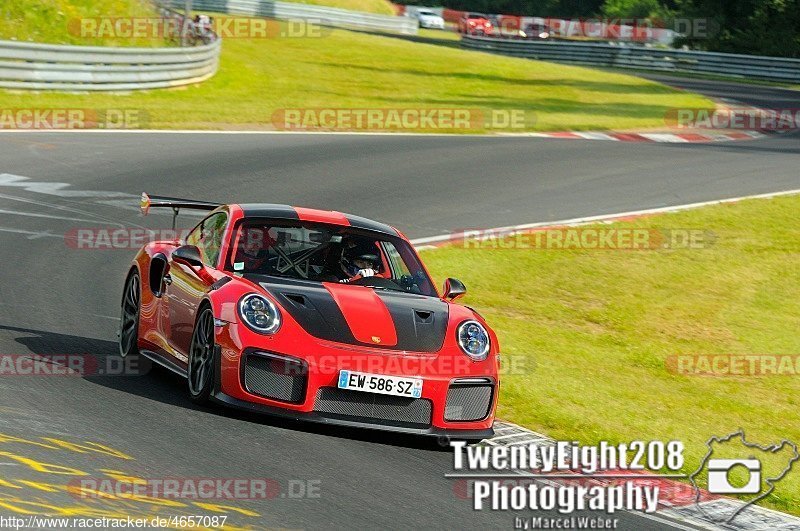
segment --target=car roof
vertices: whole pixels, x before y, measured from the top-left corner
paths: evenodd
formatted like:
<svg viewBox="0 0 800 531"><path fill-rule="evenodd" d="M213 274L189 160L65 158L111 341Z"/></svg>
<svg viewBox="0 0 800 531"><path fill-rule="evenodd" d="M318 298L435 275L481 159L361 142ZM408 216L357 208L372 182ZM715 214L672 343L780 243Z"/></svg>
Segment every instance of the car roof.
<svg viewBox="0 0 800 531"><path fill-rule="evenodd" d="M251 203L238 205L242 210L245 218L266 218L314 222L345 226L382 233L394 237L400 236L399 232L389 225L363 217L339 212L286 205L282 204Z"/></svg>

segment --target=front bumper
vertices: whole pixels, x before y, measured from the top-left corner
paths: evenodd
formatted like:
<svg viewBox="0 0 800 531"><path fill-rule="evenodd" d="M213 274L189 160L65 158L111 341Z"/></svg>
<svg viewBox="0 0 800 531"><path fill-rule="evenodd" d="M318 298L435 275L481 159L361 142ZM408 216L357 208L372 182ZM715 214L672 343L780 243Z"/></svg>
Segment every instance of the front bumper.
<svg viewBox="0 0 800 531"><path fill-rule="evenodd" d="M474 440L491 437L498 391L495 355L482 362L473 362L462 354L404 354L330 343L309 336L290 339L260 336L252 337L248 331L231 323L231 327L217 328L217 380L213 396L218 402L248 411L271 414L300 421L382 430L420 435L441 436ZM405 405L393 404L389 397L356 391L338 391L337 384L340 370L399 376L411 376L424 379L422 397L407 401L424 402L429 411L425 421L405 422L397 418L345 413L319 407L326 392L352 394L357 409L371 406L364 401L374 400L372 407L397 414ZM291 393L292 399L278 400L257 393L248 387L244 374L245 358L263 355L291 358L302 361L306 372L303 393ZM486 415L477 420L454 421L453 408L448 408L448 392L464 379L483 379L482 386L492 388ZM314 356L300 358L294 352L315 352ZM243 347L257 343L261 344L260 348ZM402 361L420 370L404 367Z"/></svg>
<svg viewBox="0 0 800 531"><path fill-rule="evenodd" d="M420 27L430 29L444 29L445 27L444 22L436 21L422 21L421 19L420 23Z"/></svg>
<svg viewBox="0 0 800 531"><path fill-rule="evenodd" d="M490 438L494 436L494 428L467 430L454 430L432 426L425 428L413 428L391 425L384 425L372 422L361 422L323 416L315 412L301 412L277 407L273 407L249 401L234 398L218 390L212 397L215 402L247 412L269 415L301 422L310 422L328 425L364 429L386 431L414 435L436 437L445 437L453 439L481 440Z"/></svg>

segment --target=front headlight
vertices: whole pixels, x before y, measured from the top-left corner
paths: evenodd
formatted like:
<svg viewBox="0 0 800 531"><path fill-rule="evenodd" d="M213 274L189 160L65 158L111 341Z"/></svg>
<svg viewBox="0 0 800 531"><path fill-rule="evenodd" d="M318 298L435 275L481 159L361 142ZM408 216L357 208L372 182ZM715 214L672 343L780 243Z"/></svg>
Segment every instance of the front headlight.
<svg viewBox="0 0 800 531"><path fill-rule="evenodd" d="M279 329L281 322L281 315L274 303L265 297L256 293L252 293L244 296L240 301L239 306L239 312L240 316L247 326L256 332L264 334L273 334Z"/></svg>
<svg viewBox="0 0 800 531"><path fill-rule="evenodd" d="M484 327L477 321L471 319L460 324L457 329L457 340L460 347L464 353L474 361L482 361L486 359L488 355L490 347L490 341L488 333Z"/></svg>

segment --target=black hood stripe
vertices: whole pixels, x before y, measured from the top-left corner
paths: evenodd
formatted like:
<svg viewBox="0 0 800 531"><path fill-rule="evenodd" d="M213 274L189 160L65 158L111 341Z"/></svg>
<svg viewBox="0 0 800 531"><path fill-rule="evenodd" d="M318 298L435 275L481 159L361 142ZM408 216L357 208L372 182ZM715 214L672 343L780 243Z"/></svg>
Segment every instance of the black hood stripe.
<svg viewBox="0 0 800 531"><path fill-rule="evenodd" d="M244 277L260 285L274 297L285 311L289 313L309 334L320 339L351 345L365 345L355 338L347 323L341 310L332 296L321 283L248 274ZM391 347L376 345L368 345L373 348L419 352L437 352L443 347L449 314L449 306L443 301L436 298L400 292L378 291L378 296L388 309L393 321L397 335L397 344Z"/></svg>

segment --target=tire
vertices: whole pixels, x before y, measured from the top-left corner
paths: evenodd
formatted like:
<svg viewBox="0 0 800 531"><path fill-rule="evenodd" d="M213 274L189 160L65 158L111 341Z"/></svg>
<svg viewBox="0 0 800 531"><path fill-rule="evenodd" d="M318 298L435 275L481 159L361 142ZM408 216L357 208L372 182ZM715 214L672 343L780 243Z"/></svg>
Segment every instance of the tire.
<svg viewBox="0 0 800 531"><path fill-rule="evenodd" d="M188 384L190 399L197 404L207 404L210 400L214 383L214 319L212 311L209 307L202 307L197 318L189 350L188 363Z"/></svg>
<svg viewBox="0 0 800 531"><path fill-rule="evenodd" d="M121 304L120 330L119 333L119 352L121 357L135 356L139 355L138 342L139 323L141 304L141 284L140 277L137 271L133 271L128 277L126 281Z"/></svg>

